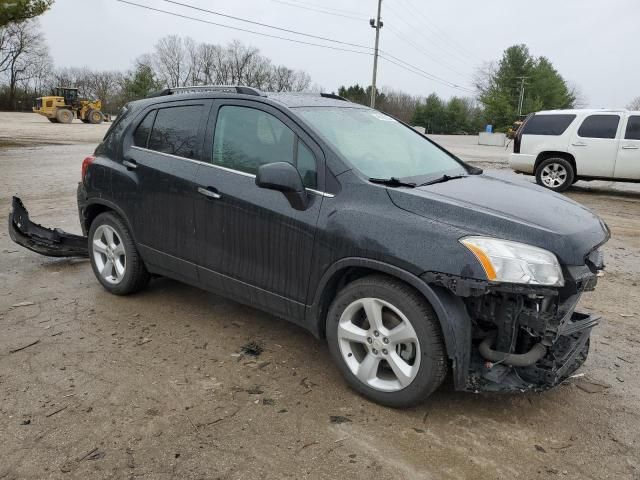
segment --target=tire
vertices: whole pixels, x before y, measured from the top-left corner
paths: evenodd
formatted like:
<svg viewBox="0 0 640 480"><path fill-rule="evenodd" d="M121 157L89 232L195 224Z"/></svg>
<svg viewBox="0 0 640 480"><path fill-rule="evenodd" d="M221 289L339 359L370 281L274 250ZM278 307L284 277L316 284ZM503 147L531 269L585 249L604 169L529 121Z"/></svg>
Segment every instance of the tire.
<svg viewBox="0 0 640 480"><path fill-rule="evenodd" d="M55 118L51 118L47 117L48 120L52 123L58 123L58 120Z"/></svg>
<svg viewBox="0 0 640 480"><path fill-rule="evenodd" d="M544 187L557 192L561 192L566 190L574 183L575 173L574 169L570 163L564 158L555 157L546 159L539 164L536 170L536 182L540 185Z"/></svg>
<svg viewBox="0 0 640 480"><path fill-rule="evenodd" d="M59 123L62 123L67 124L72 123L74 116L73 112L71 110L65 109L58 109L56 113L56 118Z"/></svg>
<svg viewBox="0 0 640 480"><path fill-rule="evenodd" d="M150 279L150 275L146 269L133 240L131 235L123 221L115 214L108 211L97 216L91 224L88 237L88 249L92 268L97 279L108 292L118 295L127 295L138 291L146 287ZM106 264L111 261L111 268ZM109 245L109 249L104 248Z"/></svg>
<svg viewBox="0 0 640 480"><path fill-rule="evenodd" d="M98 124L102 123L104 119L104 115L98 110L90 110L87 114L87 118L90 124Z"/></svg>
<svg viewBox="0 0 640 480"><path fill-rule="evenodd" d="M430 304L410 286L384 275L372 275L352 282L339 292L329 308L326 323L326 333L329 349L334 361L350 386L360 394L378 403L395 408L405 408L421 403L443 383L447 373L448 365L446 352L438 319ZM370 323L364 309L380 313L371 317L380 319ZM370 374L359 378L355 373L360 369ZM398 337L400 325L407 338ZM403 342L394 342L395 336ZM398 376L397 371L405 373ZM369 369L364 367L374 365Z"/></svg>

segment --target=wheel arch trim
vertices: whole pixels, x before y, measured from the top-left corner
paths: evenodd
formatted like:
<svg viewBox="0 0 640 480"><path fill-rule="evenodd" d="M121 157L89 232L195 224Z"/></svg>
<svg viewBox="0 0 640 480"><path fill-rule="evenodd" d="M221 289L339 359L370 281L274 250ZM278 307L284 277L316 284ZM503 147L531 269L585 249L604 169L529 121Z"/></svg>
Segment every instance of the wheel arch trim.
<svg viewBox="0 0 640 480"><path fill-rule="evenodd" d="M116 213L124 222L131 236L136 244L137 244L134 231L129 220L123 210L114 203L108 200L101 198L89 198L83 206L82 215L83 226L83 231L88 234L90 224L87 223L89 219L86 215L87 210L97 205L102 206ZM96 216L102 213L100 211Z"/></svg>

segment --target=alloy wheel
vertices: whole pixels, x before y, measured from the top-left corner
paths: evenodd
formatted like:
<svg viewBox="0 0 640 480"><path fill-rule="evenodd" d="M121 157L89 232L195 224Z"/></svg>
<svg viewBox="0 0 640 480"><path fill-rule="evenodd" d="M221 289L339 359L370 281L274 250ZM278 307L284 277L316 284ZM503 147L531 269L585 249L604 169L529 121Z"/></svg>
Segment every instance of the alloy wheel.
<svg viewBox="0 0 640 480"><path fill-rule="evenodd" d="M101 277L110 284L117 284L121 282L126 272L126 255L124 246L120 237L114 228L109 225L104 224L99 226L95 231L92 242L92 250L96 267Z"/></svg>
<svg viewBox="0 0 640 480"><path fill-rule="evenodd" d="M543 168L540 177L543 184L547 187L552 188L556 188L562 185L567 181L568 173L564 166L558 163L550 163Z"/></svg>
<svg viewBox="0 0 640 480"><path fill-rule="evenodd" d="M340 351L344 361L354 376L369 387L386 392L394 392L404 389L414 380L419 370L421 353L417 335L410 321L398 308L386 301L375 298L362 298L353 302L344 310L339 321L337 334Z"/></svg>

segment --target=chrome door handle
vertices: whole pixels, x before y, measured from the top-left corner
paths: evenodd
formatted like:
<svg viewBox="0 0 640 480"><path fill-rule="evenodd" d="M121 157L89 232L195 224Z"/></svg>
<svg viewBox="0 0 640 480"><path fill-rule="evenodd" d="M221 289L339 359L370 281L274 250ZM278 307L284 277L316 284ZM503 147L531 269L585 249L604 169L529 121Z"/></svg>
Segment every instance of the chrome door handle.
<svg viewBox="0 0 640 480"><path fill-rule="evenodd" d="M221 195L218 193L207 188L202 187L198 187L198 189L197 189L199 193L210 198L216 199L220 199Z"/></svg>
<svg viewBox="0 0 640 480"><path fill-rule="evenodd" d="M123 165L129 170L136 169L138 165L137 164L135 161L125 160L123 160Z"/></svg>
<svg viewBox="0 0 640 480"><path fill-rule="evenodd" d="M576 143L572 143L572 146L580 147L587 146L587 144L583 142L574 142Z"/></svg>
<svg viewBox="0 0 640 480"><path fill-rule="evenodd" d="M624 145L623 144L622 149L632 150L639 149L640 147L640 146L634 145Z"/></svg>

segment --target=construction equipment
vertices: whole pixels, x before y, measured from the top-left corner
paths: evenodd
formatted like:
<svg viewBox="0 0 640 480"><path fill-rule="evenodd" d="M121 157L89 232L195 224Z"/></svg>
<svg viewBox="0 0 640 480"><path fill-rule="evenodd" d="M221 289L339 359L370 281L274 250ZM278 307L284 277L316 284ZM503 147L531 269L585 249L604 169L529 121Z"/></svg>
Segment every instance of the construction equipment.
<svg viewBox="0 0 640 480"><path fill-rule="evenodd" d="M46 117L53 123L71 123L75 117L86 123L99 124L105 121L110 121L110 115L101 112L102 104L100 100L92 100L78 99L78 88L60 87L56 87L51 96L45 96L37 98L34 103L33 111Z"/></svg>

